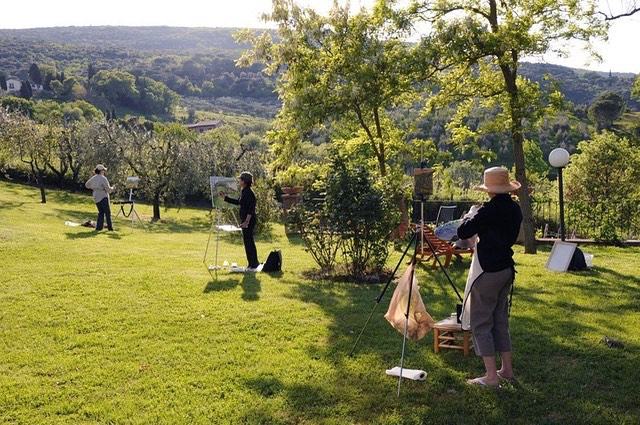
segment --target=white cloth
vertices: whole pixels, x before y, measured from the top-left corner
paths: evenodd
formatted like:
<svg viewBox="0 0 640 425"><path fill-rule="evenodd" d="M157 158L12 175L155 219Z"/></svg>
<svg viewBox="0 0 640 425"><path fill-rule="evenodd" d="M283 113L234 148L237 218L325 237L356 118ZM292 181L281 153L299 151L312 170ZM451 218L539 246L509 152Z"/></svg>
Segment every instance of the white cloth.
<svg viewBox="0 0 640 425"><path fill-rule="evenodd" d="M470 293L474 282L483 272L483 271L478 259L477 252L474 252L468 275L464 293L463 306L461 316L461 326L463 330L470 330L471 308L471 300ZM463 219L469 219L475 216L480 207L476 205L473 205ZM467 241L473 241L474 248L477 244L478 236L474 236Z"/></svg>
<svg viewBox="0 0 640 425"><path fill-rule="evenodd" d="M422 370L409 369L403 368L402 371L402 377L407 379L424 381L426 379L427 373ZM399 377L401 368L397 366L391 369L385 371L388 376Z"/></svg>
<svg viewBox="0 0 640 425"><path fill-rule="evenodd" d="M224 224L226 225L218 225L215 227L219 230L226 232L241 232L242 230L242 228L240 228L234 225L228 224Z"/></svg>
<svg viewBox="0 0 640 425"><path fill-rule="evenodd" d="M463 330L470 330L471 308L471 303L472 301L470 295L473 284L478 277L483 273L483 271L478 259L477 253L474 252L465 287L463 305L461 316L461 325Z"/></svg>
<svg viewBox="0 0 640 425"><path fill-rule="evenodd" d="M104 197L108 198L113 189L110 185L108 179L104 175L100 174L94 174L85 184L85 188L93 190L93 196L95 203L99 203Z"/></svg>

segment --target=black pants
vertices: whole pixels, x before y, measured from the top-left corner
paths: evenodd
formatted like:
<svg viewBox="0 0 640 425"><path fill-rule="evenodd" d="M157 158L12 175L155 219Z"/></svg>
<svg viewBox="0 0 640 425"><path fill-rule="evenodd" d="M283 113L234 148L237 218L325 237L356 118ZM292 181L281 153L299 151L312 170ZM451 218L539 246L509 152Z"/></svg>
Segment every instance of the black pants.
<svg viewBox="0 0 640 425"><path fill-rule="evenodd" d="M255 243L254 238L255 223L252 221L247 228L242 228L243 240L249 268L254 268L258 267L259 263L257 255L257 251Z"/></svg>
<svg viewBox="0 0 640 425"><path fill-rule="evenodd" d="M98 210L98 214L96 228L98 231L103 229L104 221L106 215L106 221L108 230L113 230L109 200L107 197L106 197L96 204Z"/></svg>

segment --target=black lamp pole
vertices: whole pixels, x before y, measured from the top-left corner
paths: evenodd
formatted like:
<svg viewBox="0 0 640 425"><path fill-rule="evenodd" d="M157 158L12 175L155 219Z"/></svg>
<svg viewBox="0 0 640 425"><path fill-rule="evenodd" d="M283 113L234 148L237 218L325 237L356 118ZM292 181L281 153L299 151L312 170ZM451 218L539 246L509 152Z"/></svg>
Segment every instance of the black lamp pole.
<svg viewBox="0 0 640 425"><path fill-rule="evenodd" d="M562 171L563 167L558 167L559 196L560 220L560 235L561 241L565 241L565 233L564 210L563 184Z"/></svg>

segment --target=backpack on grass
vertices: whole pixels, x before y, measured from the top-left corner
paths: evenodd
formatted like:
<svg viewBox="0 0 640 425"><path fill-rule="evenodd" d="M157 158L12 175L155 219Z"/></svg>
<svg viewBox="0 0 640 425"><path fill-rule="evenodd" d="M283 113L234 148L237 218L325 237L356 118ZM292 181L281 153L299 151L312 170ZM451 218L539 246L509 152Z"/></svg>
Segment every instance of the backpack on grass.
<svg viewBox="0 0 640 425"><path fill-rule="evenodd" d="M280 272L282 268L282 255L280 250L272 250L268 256L263 266L262 271L267 273L272 272Z"/></svg>

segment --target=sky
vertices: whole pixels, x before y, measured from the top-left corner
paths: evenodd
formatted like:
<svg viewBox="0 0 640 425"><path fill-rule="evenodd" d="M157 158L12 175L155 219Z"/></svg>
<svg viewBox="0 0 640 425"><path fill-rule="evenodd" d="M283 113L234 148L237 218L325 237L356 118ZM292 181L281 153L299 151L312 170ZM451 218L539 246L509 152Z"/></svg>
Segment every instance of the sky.
<svg viewBox="0 0 640 425"><path fill-rule="evenodd" d="M270 10L272 0L182 0L178 1L156 0L110 0L106 2L94 0L30 0L27 8L19 8L10 12L11 8L5 7L0 15L0 28L25 28L67 26L110 25L142 26L157 25L195 27L240 27L263 28L268 26L260 18L262 14ZM640 14L613 22L609 35L609 41L597 43L595 47L602 57L602 63L592 59L577 46L571 46L569 57L561 58L549 55L544 57L527 59L592 70L640 73L640 56L637 44L640 39ZM333 0L298 0L298 3L312 7L321 12L327 12ZM620 7L620 2L628 0L600 0L603 9L610 7L615 9ZM374 0L351 0L352 9L370 6Z"/></svg>

